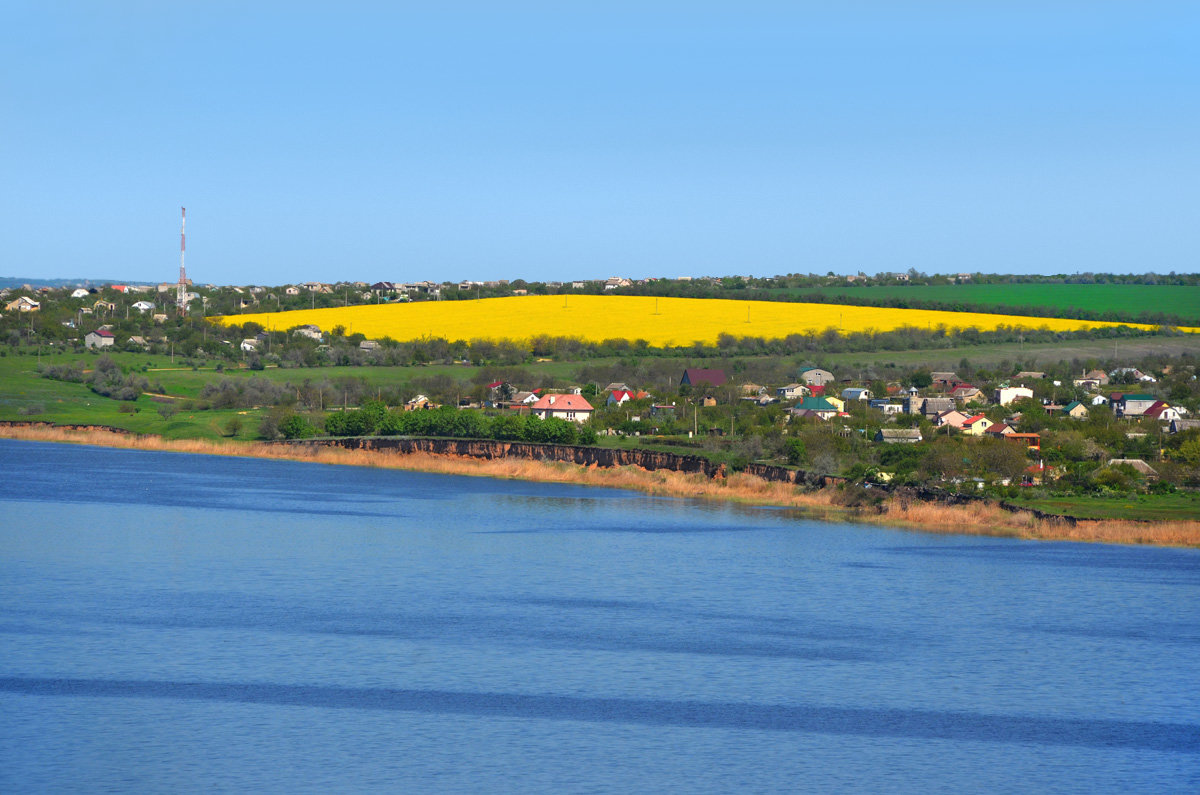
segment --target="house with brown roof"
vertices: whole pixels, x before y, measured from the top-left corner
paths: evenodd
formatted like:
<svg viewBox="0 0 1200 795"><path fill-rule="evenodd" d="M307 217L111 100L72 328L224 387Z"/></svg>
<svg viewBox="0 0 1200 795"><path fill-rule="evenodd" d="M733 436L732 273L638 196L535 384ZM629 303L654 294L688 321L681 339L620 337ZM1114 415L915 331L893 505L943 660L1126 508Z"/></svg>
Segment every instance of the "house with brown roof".
<svg viewBox="0 0 1200 795"><path fill-rule="evenodd" d="M40 303L27 296L21 296L16 299L5 306L5 311L28 312L38 311L40 308Z"/></svg>
<svg viewBox="0 0 1200 795"><path fill-rule="evenodd" d="M934 425L938 427L948 426L957 429L961 429L963 423L971 416L954 409L937 414L933 421Z"/></svg>
<svg viewBox="0 0 1200 795"><path fill-rule="evenodd" d="M86 348L93 348L110 347L114 345L115 341L114 333L107 329L102 328L90 332L85 336L84 340Z"/></svg>
<svg viewBox="0 0 1200 795"><path fill-rule="evenodd" d="M801 369L798 374L799 380L808 385L824 385L835 381L833 374L829 371L821 368L813 367L807 367Z"/></svg>
<svg viewBox="0 0 1200 795"><path fill-rule="evenodd" d="M949 396L957 402L965 404L974 401L984 401L984 394L977 388L971 384L955 384Z"/></svg>
<svg viewBox="0 0 1200 795"><path fill-rule="evenodd" d="M1141 459L1121 459L1113 458L1107 462L1108 466L1116 466L1123 465L1132 467L1138 473L1152 479L1156 479L1158 475L1157 471Z"/></svg>

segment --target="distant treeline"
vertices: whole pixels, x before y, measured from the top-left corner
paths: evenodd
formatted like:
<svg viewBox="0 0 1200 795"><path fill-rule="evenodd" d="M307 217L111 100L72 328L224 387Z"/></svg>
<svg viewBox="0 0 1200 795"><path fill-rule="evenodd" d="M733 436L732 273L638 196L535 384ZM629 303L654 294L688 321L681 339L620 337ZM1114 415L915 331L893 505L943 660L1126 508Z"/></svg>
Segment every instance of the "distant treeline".
<svg viewBox="0 0 1200 795"><path fill-rule="evenodd" d="M558 418L542 419L532 415L520 415L515 413L490 415L478 410L461 410L447 406L429 410L406 411L388 408L382 401L368 401L362 408L330 413L324 417L324 432L330 436L411 436L480 439L556 444L595 444L595 431ZM269 418L267 422L277 422L278 435L288 438L306 438L317 434L319 430L303 415L291 414L279 420ZM275 428L262 429L264 436L270 437Z"/></svg>

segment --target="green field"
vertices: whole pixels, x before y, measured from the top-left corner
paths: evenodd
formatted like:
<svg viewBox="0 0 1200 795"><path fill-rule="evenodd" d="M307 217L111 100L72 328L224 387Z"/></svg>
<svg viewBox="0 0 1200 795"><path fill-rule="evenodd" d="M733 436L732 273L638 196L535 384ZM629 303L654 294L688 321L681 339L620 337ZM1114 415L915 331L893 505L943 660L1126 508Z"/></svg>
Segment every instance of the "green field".
<svg viewBox="0 0 1200 795"><path fill-rule="evenodd" d="M158 414L159 403L144 395L132 404L137 413L121 412L130 405L97 395L82 384L55 381L37 375L38 356L9 354L0 358L0 420L34 420L73 424L104 424L144 433L160 433L173 438L213 438L219 435L234 411L201 411L178 414L167 422ZM1133 361L1145 355L1200 355L1200 335L1109 340L1083 340L1037 344L1008 343L944 349L845 353L826 357L833 368L901 367L954 368L964 356L976 366L992 366L1007 361L1035 367L1061 361L1112 358L1118 356ZM336 381L341 378L362 379L373 387L392 388L417 380L445 376L467 384L480 368L463 365L438 365L379 367L268 368L261 371L230 369L218 373L211 364L195 370L165 356L116 352L109 355L126 370L137 370L153 384L160 382L166 394L180 398L196 398L205 384L225 378L263 377L281 383ZM569 381L577 379L580 369L610 367L617 380L629 379L630 360L608 358L575 362L553 361L530 363L519 368L533 377L544 375ZM669 358L644 360L641 364L657 364L660 371L668 374L687 366L729 366L736 372L741 365L761 364L762 358L737 357L718 361ZM60 365L94 361L94 354L43 354L41 363ZM250 412L238 438L251 438L262 412ZM780 377L793 370L795 359L779 359Z"/></svg>
<svg viewBox="0 0 1200 795"><path fill-rule="evenodd" d="M1117 284L963 284L959 285L919 285L837 286L814 288L799 288L766 292L784 293L800 298L816 294L862 301L878 301L898 298L916 301L931 301L953 306L960 305L960 309L994 307L1044 307L1058 311L1076 309L1099 313L1114 312L1129 320L1144 312L1163 313L1179 317L1195 325L1200 325L1200 286L1121 285Z"/></svg>
<svg viewBox="0 0 1200 795"><path fill-rule="evenodd" d="M1016 504L1034 508L1050 513L1067 515L1088 519L1121 519L1146 521L1193 520L1200 516L1200 494L1191 493L1123 495L1118 497L1092 496L1055 497L1029 500L1021 499L1011 501Z"/></svg>

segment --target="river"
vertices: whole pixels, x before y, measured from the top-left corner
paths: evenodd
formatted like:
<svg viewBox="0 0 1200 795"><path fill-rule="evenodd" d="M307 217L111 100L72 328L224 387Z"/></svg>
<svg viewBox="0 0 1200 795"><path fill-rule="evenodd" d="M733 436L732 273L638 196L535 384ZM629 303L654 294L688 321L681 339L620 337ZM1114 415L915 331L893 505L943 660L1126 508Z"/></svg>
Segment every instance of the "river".
<svg viewBox="0 0 1200 795"><path fill-rule="evenodd" d="M400 790L469 792L793 791L1193 792L1200 788L1200 551L957 537L816 521L785 511L650 497L613 490L335 466L0 440L0 791Z"/></svg>

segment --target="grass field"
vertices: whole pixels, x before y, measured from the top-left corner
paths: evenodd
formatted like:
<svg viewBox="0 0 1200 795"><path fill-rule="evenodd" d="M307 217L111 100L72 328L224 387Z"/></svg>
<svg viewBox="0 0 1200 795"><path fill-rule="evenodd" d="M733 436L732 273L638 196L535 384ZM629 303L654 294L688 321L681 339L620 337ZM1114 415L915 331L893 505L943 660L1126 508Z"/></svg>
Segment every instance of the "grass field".
<svg viewBox="0 0 1200 795"><path fill-rule="evenodd" d="M879 300L896 298L985 307L1045 307L1056 310L1082 309L1094 312L1119 312L1134 316L1146 311L1178 316L1196 325L1200 325L1200 286L1121 285L1111 284L1083 285L1053 284L964 284L960 285L877 285L858 287L842 286L766 291L767 293L782 292L799 298L820 293L824 296Z"/></svg>
<svg viewBox="0 0 1200 795"><path fill-rule="evenodd" d="M1012 500L1016 504L1031 507L1051 513L1062 514L1089 519L1123 519L1167 521L1176 520L1193 520L1200 516L1200 494L1192 493L1124 495L1117 497L1093 496L1081 496L1027 500Z"/></svg>
<svg viewBox="0 0 1200 795"><path fill-rule="evenodd" d="M326 331L342 325L348 334L360 333L369 338L391 337L399 342L437 336L450 340L493 339L527 340L536 336L575 337L590 341L620 338L645 341L655 346L715 343L721 334L779 339L794 334L819 333L830 328L851 332L892 330L900 327L993 329L999 326L1048 328L1054 331L1117 325L1113 323L1006 315L881 308L844 305L627 296L527 296L477 300L364 306L239 315L214 319L218 322L255 322L275 331L311 323Z"/></svg>
<svg viewBox="0 0 1200 795"><path fill-rule="evenodd" d="M1034 366L1075 359L1107 359L1118 355L1134 360L1149 354L1177 356L1183 354L1200 355L1200 335L1109 340L1075 340L1070 342L1035 344L1004 343L945 349L846 353L829 357L834 368L896 365L953 369L964 356L977 366L993 366L1003 361L1022 362ZM140 432L164 433L163 421L157 412L158 405L145 395L136 402L137 414L120 413L121 402L98 396L83 385L50 380L37 375L38 357L11 355L0 357L0 420L42 420L60 423L105 424ZM216 371L211 364L196 370L163 356L117 352L107 354L127 370L139 370L153 384L160 381L167 394L183 398L196 398L205 384L223 378L263 377L279 383L301 384L306 378L315 382L345 378L363 379L372 386L395 387L421 377L444 375L467 384L479 369L473 366L436 364L408 367L337 367ZM231 414L219 412L196 412L191 419L181 413L172 419L171 438L210 438L221 431ZM599 358L580 362L556 361L531 363L522 367L531 374L544 374L569 380L575 378L581 367L622 366L623 359ZM43 364L68 364L94 362L94 355L56 353L41 356ZM701 366L707 362L676 358L660 360L682 366ZM734 367L741 361L755 361L748 357L737 357L723 362ZM257 427L257 414L245 421ZM37 408L38 415L21 413Z"/></svg>

